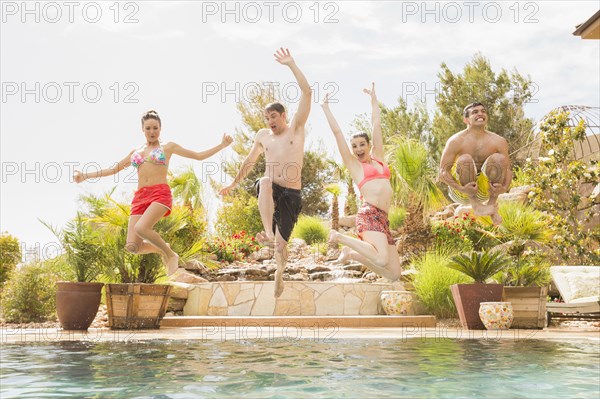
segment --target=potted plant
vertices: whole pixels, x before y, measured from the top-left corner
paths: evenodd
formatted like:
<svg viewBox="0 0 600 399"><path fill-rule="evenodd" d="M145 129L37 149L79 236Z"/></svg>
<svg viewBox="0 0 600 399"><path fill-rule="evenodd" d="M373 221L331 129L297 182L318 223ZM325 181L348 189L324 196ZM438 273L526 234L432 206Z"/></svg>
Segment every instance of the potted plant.
<svg viewBox="0 0 600 399"><path fill-rule="evenodd" d="M78 211L76 218L69 222L64 229L58 230L45 222L41 222L51 230L61 243L65 252L62 258L71 269L75 282L67 281L57 281L56 308L58 317L63 329L68 330L87 330L97 314L101 299L101 291L104 283L93 282L98 276L101 270L98 262L100 249L97 232L91 226Z"/></svg>
<svg viewBox="0 0 600 399"><path fill-rule="evenodd" d="M105 289L108 318L108 325L113 329L130 329L159 328L161 320L165 315L172 286L167 284L156 284L156 280L164 274L164 268L159 255L155 254L136 255L126 252L125 248L127 232L127 220L126 215L108 220L114 224L107 224L107 219L102 222L102 237L103 243L102 262L105 266L106 276L112 283L107 284Z"/></svg>
<svg viewBox="0 0 600 399"><path fill-rule="evenodd" d="M508 267L495 275L494 280L503 285L503 301L509 302L513 304L514 319L512 324L512 328L544 328L546 324L546 305L548 288L547 287L551 279L549 270L550 266L541 254L530 248L533 244L526 241L511 241L506 244L507 252L513 260Z"/></svg>
<svg viewBox="0 0 600 399"><path fill-rule="evenodd" d="M546 323L546 306L547 286L551 279L548 265L544 254L549 252L545 244L551 241L552 234L549 225L549 216L537 210L530 206L512 202L504 202L499 205L499 210L504 222L499 226L497 231L499 239L502 243L494 248L510 255L511 261L509 266L495 276L495 280L504 285L503 298L513 304L514 318L512 328L544 328Z"/></svg>
<svg viewBox="0 0 600 399"><path fill-rule="evenodd" d="M499 271L507 267L509 260L501 252L487 250L483 252L473 251L469 253L464 253L453 257L447 266L462 273L474 279L474 284L455 284L450 287L453 298L463 327L469 329L486 329L481 321L479 315L479 307L481 302L497 302L502 299L502 284L487 284L486 281Z"/></svg>
<svg viewBox="0 0 600 399"><path fill-rule="evenodd" d="M110 284L106 284L106 297L109 326L113 329L127 329L160 328L160 323L166 312L172 287L170 284L157 283L167 272L159 254L134 255L125 250L129 212L129 206L111 199L110 193L103 197L88 196L82 198L89 206L92 220L100 231L103 249L100 262L104 265L103 271ZM192 201L183 200L183 205L174 206L169 217L161 219L155 227L180 256L180 262L186 264L201 256L206 248L202 238L205 227L201 205L194 205ZM184 182L195 180L189 177ZM187 193L191 190L181 190ZM173 192L177 194L175 187Z"/></svg>

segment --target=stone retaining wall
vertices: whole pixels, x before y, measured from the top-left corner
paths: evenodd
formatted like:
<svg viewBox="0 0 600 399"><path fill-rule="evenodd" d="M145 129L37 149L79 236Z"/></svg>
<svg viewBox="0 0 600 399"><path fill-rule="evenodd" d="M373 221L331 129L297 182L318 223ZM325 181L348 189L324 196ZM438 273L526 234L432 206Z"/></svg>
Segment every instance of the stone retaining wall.
<svg viewBox="0 0 600 399"><path fill-rule="evenodd" d="M403 290L402 283L372 283L296 282L287 281L282 295L278 298L273 298L274 282L270 281L260 282L254 282L234 281L236 282L213 282L197 284L190 286L183 312L185 316L284 316L339 315L372 315L383 314L380 303L380 292L386 290Z"/></svg>

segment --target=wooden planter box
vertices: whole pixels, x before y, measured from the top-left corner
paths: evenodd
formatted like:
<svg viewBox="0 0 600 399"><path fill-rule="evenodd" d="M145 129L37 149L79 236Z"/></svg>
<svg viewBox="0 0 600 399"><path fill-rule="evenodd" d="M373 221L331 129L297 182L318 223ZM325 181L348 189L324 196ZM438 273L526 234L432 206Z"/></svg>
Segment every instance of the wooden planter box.
<svg viewBox="0 0 600 399"><path fill-rule="evenodd" d="M511 303L513 308L514 316L513 322L511 328L532 329L543 329L546 325L546 313L547 287L509 287L505 286L503 290L503 301Z"/></svg>
<svg viewBox="0 0 600 399"><path fill-rule="evenodd" d="M106 297L108 317L108 325L113 329L156 329L160 327L160 322L165 315L172 286L160 284L106 284Z"/></svg>

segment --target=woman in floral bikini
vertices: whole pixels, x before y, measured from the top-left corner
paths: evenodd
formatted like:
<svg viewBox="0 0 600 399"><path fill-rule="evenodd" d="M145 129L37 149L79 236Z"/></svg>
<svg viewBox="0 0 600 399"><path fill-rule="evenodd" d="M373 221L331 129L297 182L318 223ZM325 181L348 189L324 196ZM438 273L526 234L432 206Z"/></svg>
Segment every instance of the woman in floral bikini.
<svg viewBox="0 0 600 399"><path fill-rule="evenodd" d="M179 257L160 236L153 228L160 219L170 214L172 205L172 198L170 188L167 183L168 162L173 154L196 160L206 159L231 144L233 140L230 135L224 134L220 144L205 151L197 152L186 149L175 143L169 141L163 145L159 142L161 130L161 120L156 111L150 110L141 117L142 127L147 142L139 148L133 150L113 167L90 173L74 172L74 180L78 183L90 178L95 178L113 175L131 165L137 169L138 175L138 189L135 194L131 206L131 213L129 221L126 250L136 254L158 253L163 255L169 276L177 271Z"/></svg>
<svg viewBox="0 0 600 399"><path fill-rule="evenodd" d="M370 95L372 108L372 146L366 133L355 134L351 140L352 151L348 148L341 130L329 108L328 95L325 96L322 106L330 126L334 134L344 164L351 174L353 181L357 184L363 199L363 203L356 216L356 227L360 240L344 235L332 230L329 238L330 242L336 242L345 245L338 260L342 262L349 260L356 260L374 272L393 281L399 279L401 271L399 256L389 229L388 212L391 206L392 192L390 181L390 170L382 161L384 156L383 143L380 120L380 112L373 83L371 89L362 90Z"/></svg>

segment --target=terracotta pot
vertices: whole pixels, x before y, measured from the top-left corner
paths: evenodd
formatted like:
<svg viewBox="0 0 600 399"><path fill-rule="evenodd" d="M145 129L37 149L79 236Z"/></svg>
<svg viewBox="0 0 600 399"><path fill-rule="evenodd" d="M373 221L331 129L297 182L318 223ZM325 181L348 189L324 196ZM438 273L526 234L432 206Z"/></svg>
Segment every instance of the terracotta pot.
<svg viewBox="0 0 600 399"><path fill-rule="evenodd" d="M481 302L497 302L501 301L503 289L502 284L455 284L450 287L462 326L467 329L474 329L483 330L485 328L479 316L479 308Z"/></svg>
<svg viewBox="0 0 600 399"><path fill-rule="evenodd" d="M98 311L101 299L101 291L104 284L93 282L57 282L56 304L57 314L62 328L66 330L87 330L93 321Z"/></svg>

